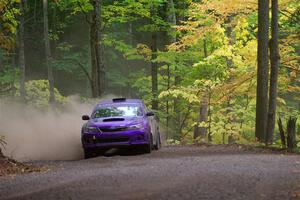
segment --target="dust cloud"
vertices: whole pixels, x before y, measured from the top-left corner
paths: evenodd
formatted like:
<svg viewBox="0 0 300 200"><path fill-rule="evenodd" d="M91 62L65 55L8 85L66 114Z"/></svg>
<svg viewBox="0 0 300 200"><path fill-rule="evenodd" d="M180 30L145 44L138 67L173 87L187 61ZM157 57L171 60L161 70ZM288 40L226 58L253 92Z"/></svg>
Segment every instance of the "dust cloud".
<svg viewBox="0 0 300 200"><path fill-rule="evenodd" d="M80 103L76 97L70 97L65 108L58 112L45 111L41 111L28 106L13 103L1 102L0 100L0 135L4 135L7 143L3 149L4 154L7 156L20 161L45 160L74 160L83 158L83 153L81 145L81 127L84 122L80 117L84 114L89 114L96 103L101 100L87 103Z"/></svg>

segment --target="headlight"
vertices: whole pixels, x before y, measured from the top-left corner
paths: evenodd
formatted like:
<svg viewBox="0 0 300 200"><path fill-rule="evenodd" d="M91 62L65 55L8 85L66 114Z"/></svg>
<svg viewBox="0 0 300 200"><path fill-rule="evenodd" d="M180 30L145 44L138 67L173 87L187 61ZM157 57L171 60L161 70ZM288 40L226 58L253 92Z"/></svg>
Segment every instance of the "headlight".
<svg viewBox="0 0 300 200"><path fill-rule="evenodd" d="M136 130L144 128L143 127L143 125L141 124L133 124L135 125L131 125L126 128L129 130Z"/></svg>
<svg viewBox="0 0 300 200"><path fill-rule="evenodd" d="M85 132L99 132L99 131L97 127L86 127L85 130Z"/></svg>

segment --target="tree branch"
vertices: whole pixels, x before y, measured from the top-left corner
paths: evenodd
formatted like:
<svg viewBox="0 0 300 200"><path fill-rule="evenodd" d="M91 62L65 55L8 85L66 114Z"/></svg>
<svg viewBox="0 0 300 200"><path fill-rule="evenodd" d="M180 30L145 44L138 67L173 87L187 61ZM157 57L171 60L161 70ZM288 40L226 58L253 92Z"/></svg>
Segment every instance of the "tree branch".
<svg viewBox="0 0 300 200"><path fill-rule="evenodd" d="M82 70L86 76L89 81L90 85L92 86L93 81L89 73L85 67L82 63L75 59L69 58L63 58L66 60L70 60L72 62L76 63Z"/></svg>

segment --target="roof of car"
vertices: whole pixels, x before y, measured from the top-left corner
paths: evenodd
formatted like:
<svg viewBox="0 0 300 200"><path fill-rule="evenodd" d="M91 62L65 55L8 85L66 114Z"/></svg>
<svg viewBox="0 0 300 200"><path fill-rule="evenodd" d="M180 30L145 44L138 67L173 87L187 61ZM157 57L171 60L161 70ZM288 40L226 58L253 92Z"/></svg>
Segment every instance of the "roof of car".
<svg viewBox="0 0 300 200"><path fill-rule="evenodd" d="M109 99L101 101L98 105L107 104L112 104L117 103L115 104L126 103L142 103L144 102L140 99L129 99L121 98L118 98L114 99Z"/></svg>

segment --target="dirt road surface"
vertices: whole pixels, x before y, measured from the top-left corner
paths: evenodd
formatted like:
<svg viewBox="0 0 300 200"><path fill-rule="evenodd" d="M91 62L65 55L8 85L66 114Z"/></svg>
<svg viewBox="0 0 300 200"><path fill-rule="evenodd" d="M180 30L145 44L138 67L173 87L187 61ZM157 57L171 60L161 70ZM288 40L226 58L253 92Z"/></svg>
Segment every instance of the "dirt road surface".
<svg viewBox="0 0 300 200"><path fill-rule="evenodd" d="M157 152L141 155L121 155L117 152L108 157L99 157L87 160L71 161L59 161L37 162L39 164L50 166L51 170L44 173L33 173L12 177L6 177L0 178L0 199L34 199L38 200L45 199L99 199L103 200L126 199L184 199L188 200L197 199L210 199L214 200L241 199L251 200L266 199L271 200L300 199L300 155L262 153L240 150L236 148L230 148L184 146L186 147L166 147Z"/></svg>

